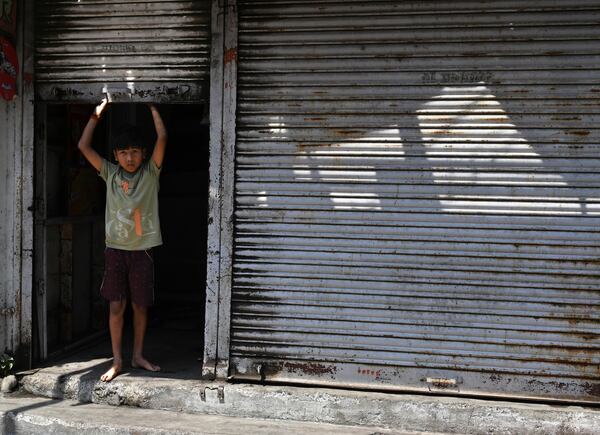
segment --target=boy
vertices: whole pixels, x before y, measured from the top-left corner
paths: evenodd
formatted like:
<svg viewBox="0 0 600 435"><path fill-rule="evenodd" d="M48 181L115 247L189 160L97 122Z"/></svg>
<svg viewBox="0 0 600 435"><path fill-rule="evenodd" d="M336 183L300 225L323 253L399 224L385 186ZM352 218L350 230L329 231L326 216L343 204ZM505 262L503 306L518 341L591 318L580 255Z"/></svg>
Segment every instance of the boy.
<svg viewBox="0 0 600 435"><path fill-rule="evenodd" d="M157 108L149 104L157 136L151 159L145 160L145 149L138 137L129 131L118 139L113 152L118 165L109 162L98 154L91 146L94 130L108 103L104 98L101 104L95 108L82 134L78 148L107 184L105 221L106 242L104 279L100 290L103 297L109 301L109 325L113 356L113 366L99 378L106 383L121 373L123 364L121 349L123 324L127 293L130 294L133 311L134 341L131 365L151 371L159 371L160 367L146 360L143 355L143 343L146 329L148 307L153 303L154 269L151 249L162 244L158 213L158 193L159 177L163 161L167 139L167 132Z"/></svg>

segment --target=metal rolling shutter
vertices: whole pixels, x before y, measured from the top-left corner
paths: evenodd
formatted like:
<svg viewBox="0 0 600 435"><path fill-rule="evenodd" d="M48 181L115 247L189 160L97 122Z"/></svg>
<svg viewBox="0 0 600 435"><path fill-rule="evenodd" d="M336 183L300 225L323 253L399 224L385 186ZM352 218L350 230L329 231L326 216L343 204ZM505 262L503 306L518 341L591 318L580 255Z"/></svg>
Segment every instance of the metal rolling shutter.
<svg viewBox="0 0 600 435"><path fill-rule="evenodd" d="M424 391L523 396L594 401L600 400L600 71L600 4L596 1L312 1L285 1L240 1L235 233L232 303L231 370L233 377Z"/></svg>
<svg viewBox="0 0 600 435"><path fill-rule="evenodd" d="M206 98L208 88L210 41L210 1L131 1L101 0L77 2L71 1L42 1L36 1L36 90L38 98L45 100L96 101L105 89L111 92L116 99L182 102L200 101Z"/></svg>

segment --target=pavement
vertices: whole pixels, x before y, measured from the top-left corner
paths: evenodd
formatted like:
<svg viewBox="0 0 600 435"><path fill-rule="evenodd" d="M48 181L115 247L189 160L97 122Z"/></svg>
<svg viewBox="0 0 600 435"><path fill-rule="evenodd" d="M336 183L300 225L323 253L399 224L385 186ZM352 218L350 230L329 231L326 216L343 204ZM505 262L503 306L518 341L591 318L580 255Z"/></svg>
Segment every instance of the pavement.
<svg viewBox="0 0 600 435"><path fill-rule="evenodd" d="M17 411L17 419L59 408L61 402L48 399L63 399L66 408L86 413L90 410L90 417L74 420L77 413L59 412L61 418L74 422L74 427L96 421L94 405L101 406L108 416L134 412L141 417L125 416L117 420L124 424L109 433L138 433L118 431L138 429L135 422L140 422L140 433L235 433L227 430L245 425L256 433L302 433L304 426L319 433L382 433L503 434L565 435L570 434L600 434L600 409L588 406L535 403L426 395L361 391L310 386L272 385L204 381L200 379L201 337L196 338L183 331L175 332L162 328L160 332L151 332L148 337L146 356L163 367L158 374L130 368L110 383L99 382L99 376L110 367L110 345L107 340L32 372L19 374L21 390L38 398L42 406L20 404L15 397L13 402L2 402L6 413L5 405L28 410L25 414ZM149 416L175 412L184 426L173 427L171 432L161 432L162 427L153 423ZM173 414L165 414L158 420L171 422ZM93 426L85 426L86 434L100 429ZM4 417L8 424L16 419ZM142 432L153 429L159 432ZM340 432L333 427L341 426Z"/></svg>

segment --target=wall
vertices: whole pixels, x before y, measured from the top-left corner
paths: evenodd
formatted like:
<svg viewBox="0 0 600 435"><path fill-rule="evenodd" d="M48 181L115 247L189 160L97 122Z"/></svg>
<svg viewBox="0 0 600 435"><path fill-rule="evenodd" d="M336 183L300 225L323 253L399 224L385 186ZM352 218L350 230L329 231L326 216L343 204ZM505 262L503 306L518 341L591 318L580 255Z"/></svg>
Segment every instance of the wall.
<svg viewBox="0 0 600 435"><path fill-rule="evenodd" d="M33 2L29 0L18 4L18 24L16 38L16 45L20 69L16 99L10 102L0 99L0 351L8 351L16 355L18 367L28 367L30 363L30 355L32 320L32 311L31 307L33 283L32 269L33 215L29 209L33 207L33 88L31 63L33 34L27 29L31 29L32 10Z"/></svg>
<svg viewBox="0 0 600 435"><path fill-rule="evenodd" d="M15 268L18 259L15 255L17 241L15 235L17 215L15 208L16 189L15 176L17 162L15 156L15 137L17 117L17 102L8 103L4 100L0 100L0 350L13 349L14 345L15 330L18 326L16 321L17 317L16 312L16 284L20 280L14 275L19 272Z"/></svg>

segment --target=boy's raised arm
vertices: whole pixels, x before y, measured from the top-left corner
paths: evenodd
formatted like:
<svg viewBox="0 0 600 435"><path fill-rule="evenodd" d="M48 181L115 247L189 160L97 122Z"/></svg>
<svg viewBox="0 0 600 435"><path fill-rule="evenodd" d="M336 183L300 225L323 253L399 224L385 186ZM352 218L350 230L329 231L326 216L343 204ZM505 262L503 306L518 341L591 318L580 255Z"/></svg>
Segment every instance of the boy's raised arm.
<svg viewBox="0 0 600 435"><path fill-rule="evenodd" d="M91 146L93 134L97 124L104 110L108 103L106 97L94 110L83 132L78 144L78 148L89 162L98 172L101 170L102 162L102 158Z"/></svg>
<svg viewBox="0 0 600 435"><path fill-rule="evenodd" d="M152 156L154 162L158 168L162 167L168 135L165 126L158 110L154 104L149 104L149 106L153 119L157 137Z"/></svg>

